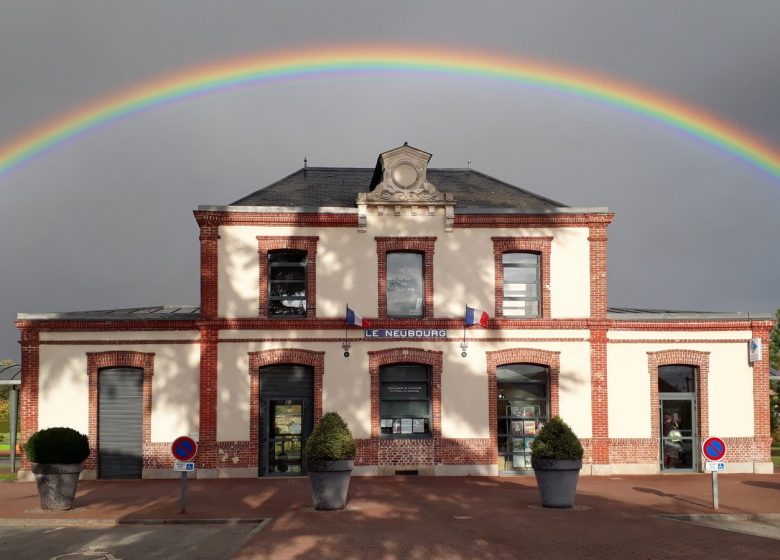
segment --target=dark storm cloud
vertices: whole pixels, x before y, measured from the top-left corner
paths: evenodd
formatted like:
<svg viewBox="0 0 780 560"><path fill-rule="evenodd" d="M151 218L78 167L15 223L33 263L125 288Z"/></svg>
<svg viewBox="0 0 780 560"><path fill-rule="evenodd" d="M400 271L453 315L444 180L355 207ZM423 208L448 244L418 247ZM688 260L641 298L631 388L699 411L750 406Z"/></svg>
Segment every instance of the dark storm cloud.
<svg viewBox="0 0 780 560"><path fill-rule="evenodd" d="M225 204L300 167L305 155L315 165L373 166L377 153L406 141L434 153L433 166L463 166L469 158L479 170L571 205L611 207L618 214L610 231L610 304L615 305L771 312L780 305L780 259L774 257L780 183L724 153L646 119L580 99L490 82L455 78L365 75L302 80L231 91L155 109L70 142L0 180L2 287L0 302L0 354L18 356L13 320L17 313L198 302L197 230L190 211L199 204ZM669 95L718 114L780 146L780 73L779 3L775 2L618 2L392 2L377 6L364 2L4 2L0 8L0 145L64 112L155 77L240 56L308 46L361 43L423 44L538 59L602 74Z"/></svg>

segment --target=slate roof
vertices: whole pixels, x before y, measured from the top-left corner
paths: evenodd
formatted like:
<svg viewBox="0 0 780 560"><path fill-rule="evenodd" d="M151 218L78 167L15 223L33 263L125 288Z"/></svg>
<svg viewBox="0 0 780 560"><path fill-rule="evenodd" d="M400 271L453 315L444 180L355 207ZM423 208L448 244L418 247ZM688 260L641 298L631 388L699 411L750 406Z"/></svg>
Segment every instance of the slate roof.
<svg viewBox="0 0 780 560"><path fill-rule="evenodd" d="M609 319L630 321L635 320L657 320L659 321L670 320L772 320L774 317L768 314L741 312L694 311L649 309L635 308L608 307L608 311L607 315Z"/></svg>
<svg viewBox="0 0 780 560"><path fill-rule="evenodd" d="M358 192L369 192L375 168L347 168L309 167L300 169L286 177L233 202L230 206L325 207L338 207L355 208ZM569 206L530 192L471 169L447 169L427 168L427 180L441 192L453 194L457 207L490 208L512 208L550 213Z"/></svg>
<svg viewBox="0 0 780 560"><path fill-rule="evenodd" d="M79 311L52 313L20 313L16 315L18 320L34 319L39 320L125 320L129 319L140 320L196 320L200 318L200 306L168 305L166 306L158 306L86 311Z"/></svg>

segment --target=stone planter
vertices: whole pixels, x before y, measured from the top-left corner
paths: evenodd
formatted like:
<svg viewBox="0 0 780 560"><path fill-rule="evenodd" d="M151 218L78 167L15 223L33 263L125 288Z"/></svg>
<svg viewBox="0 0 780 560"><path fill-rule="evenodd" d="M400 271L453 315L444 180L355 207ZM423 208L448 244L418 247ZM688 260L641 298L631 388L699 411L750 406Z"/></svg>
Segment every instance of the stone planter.
<svg viewBox="0 0 780 560"><path fill-rule="evenodd" d="M567 460L533 459L532 462L540 495L542 506L554 508L571 508L574 503L578 478L582 465L582 460Z"/></svg>
<svg viewBox="0 0 780 560"><path fill-rule="evenodd" d="M74 464L32 463L32 471L35 476L42 510L67 510L72 508L78 483L79 475L82 469L81 463Z"/></svg>
<svg viewBox="0 0 780 560"><path fill-rule="evenodd" d="M308 464L308 474L314 506L316 510L334 510L343 509L346 504L350 478L354 463L354 460L341 460L337 461L313 461Z"/></svg>

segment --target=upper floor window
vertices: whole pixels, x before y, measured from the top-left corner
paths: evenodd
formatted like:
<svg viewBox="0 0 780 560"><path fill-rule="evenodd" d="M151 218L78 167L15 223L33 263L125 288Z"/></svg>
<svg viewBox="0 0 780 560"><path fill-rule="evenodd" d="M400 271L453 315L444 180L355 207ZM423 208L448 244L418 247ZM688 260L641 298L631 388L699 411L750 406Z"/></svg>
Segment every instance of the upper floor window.
<svg viewBox="0 0 780 560"><path fill-rule="evenodd" d="M268 287L269 317L306 317L307 305L307 254L302 251L275 251L268 253Z"/></svg>
<svg viewBox="0 0 780 560"><path fill-rule="evenodd" d="M502 258L503 274L503 316L509 318L539 317L540 255L535 253L504 253Z"/></svg>
<svg viewBox="0 0 780 560"><path fill-rule="evenodd" d="M386 282L387 304L387 315L391 317L422 317L424 313L424 278L423 255L418 253L404 252L395 252L387 254L387 278Z"/></svg>
<svg viewBox="0 0 780 560"><path fill-rule="evenodd" d="M318 236L258 236L259 274L259 287L258 310L261 318L283 319L292 318L307 318L312 319L316 317L316 267Z"/></svg>
<svg viewBox="0 0 780 560"><path fill-rule="evenodd" d="M407 319L424 318L433 318L433 259L436 237L376 237L377 247L378 279L378 312L380 319L393 318Z"/></svg>
<svg viewBox="0 0 780 560"><path fill-rule="evenodd" d="M495 271L495 318L519 319L549 318L551 313L550 296L550 264L552 236L532 236L527 237L492 237Z"/></svg>

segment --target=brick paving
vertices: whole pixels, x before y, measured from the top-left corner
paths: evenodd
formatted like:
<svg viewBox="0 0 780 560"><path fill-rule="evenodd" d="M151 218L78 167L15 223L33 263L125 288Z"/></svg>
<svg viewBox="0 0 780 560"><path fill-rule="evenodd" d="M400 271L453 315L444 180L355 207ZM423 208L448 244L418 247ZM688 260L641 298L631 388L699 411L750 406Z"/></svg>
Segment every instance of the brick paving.
<svg viewBox="0 0 780 560"><path fill-rule="evenodd" d="M668 475L660 476L581 477L575 510L549 510L538 507L537 491L533 477L421 477L353 478L348 508L340 512L315 512L311 508L307 479L190 480L190 507L187 516L178 515L178 480L129 481L84 481L80 484L75 511L53 513L39 511L34 483L0 483L0 520L113 520L117 521L236 518L271 518L264 528L233 557L239 559L418 559L603 558L778 558L780 545L776 540L663 519L660 514L711 514L710 477L703 475ZM720 475L720 513L736 515L780 513L780 475Z"/></svg>

